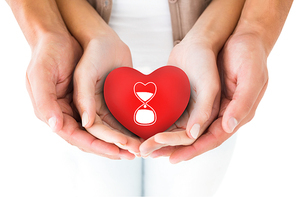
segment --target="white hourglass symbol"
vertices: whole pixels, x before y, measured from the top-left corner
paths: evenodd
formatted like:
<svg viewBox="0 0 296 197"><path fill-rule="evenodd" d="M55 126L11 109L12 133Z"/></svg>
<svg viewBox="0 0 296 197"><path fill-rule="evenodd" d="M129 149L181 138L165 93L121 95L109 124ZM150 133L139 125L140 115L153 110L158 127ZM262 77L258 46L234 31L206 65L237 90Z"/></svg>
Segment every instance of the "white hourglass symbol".
<svg viewBox="0 0 296 197"><path fill-rule="evenodd" d="M152 125L156 122L157 118L157 116L155 111L149 104L148 106L148 102L152 100L155 95L157 91L157 87L155 83L153 82L149 82L145 84L142 82L137 82L134 86L133 90L135 95L142 103L136 110L134 114L134 121L137 125L144 126L148 126Z"/></svg>

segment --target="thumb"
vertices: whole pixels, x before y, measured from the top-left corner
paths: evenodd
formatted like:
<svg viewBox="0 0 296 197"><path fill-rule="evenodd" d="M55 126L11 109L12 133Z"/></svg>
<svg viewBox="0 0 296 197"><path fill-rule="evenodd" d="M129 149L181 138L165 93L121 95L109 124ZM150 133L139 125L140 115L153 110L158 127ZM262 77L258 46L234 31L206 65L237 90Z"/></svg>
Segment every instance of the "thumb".
<svg viewBox="0 0 296 197"><path fill-rule="evenodd" d="M263 96L265 90L267 86L267 80L264 76L260 76L257 80L254 75L250 77L245 76L245 78L239 82L233 95L232 99L227 107L223 116L222 122L222 126L224 130L228 133L232 133L237 127L241 122L241 125L247 123L243 120L256 112L254 108L258 107L259 102Z"/></svg>
<svg viewBox="0 0 296 197"><path fill-rule="evenodd" d="M44 122L48 124L54 132L60 131L63 126L63 115L60 106L57 101L56 86L51 77L47 76L49 74L45 72L33 72L35 71L26 74L26 86L32 102L36 116Z"/></svg>
<svg viewBox="0 0 296 197"><path fill-rule="evenodd" d="M187 134L190 138L197 139L209 125L212 119L217 115L218 111L219 105L218 107L220 97L219 90L219 85L216 86L218 87L208 88L212 91L210 92L209 92L205 95L199 94L195 102L191 100L191 105L195 105L193 106L188 106L193 108L189 115L189 118L186 129ZM215 112L214 108L216 107L217 104L217 113L213 113Z"/></svg>
<svg viewBox="0 0 296 197"><path fill-rule="evenodd" d="M82 67L77 67L74 74L74 93L73 97L75 105L79 112L82 122L82 126L86 128L88 128L92 126L95 120L96 114L96 104L95 100L96 84L96 78L95 73L97 72L92 72L90 68L87 68L87 66L80 66Z"/></svg>

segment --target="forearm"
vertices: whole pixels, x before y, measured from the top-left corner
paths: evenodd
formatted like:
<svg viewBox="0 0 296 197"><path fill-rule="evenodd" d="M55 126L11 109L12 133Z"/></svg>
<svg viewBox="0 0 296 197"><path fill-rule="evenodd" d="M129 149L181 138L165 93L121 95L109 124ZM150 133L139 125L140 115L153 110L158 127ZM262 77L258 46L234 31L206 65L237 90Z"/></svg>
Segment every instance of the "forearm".
<svg viewBox="0 0 296 197"><path fill-rule="evenodd" d="M10 6L14 14L16 19L24 34L27 40L31 47L35 46L37 42L43 35L48 33L67 34L67 29L63 21L56 4L55 0L44 0L40 1L32 0L7 0L7 2Z"/></svg>
<svg viewBox="0 0 296 197"><path fill-rule="evenodd" d="M91 40L99 36L107 36L114 33L114 32L105 22L90 4L85 0L56 0L59 9L68 28L72 35L76 38L83 48L85 48Z"/></svg>
<svg viewBox="0 0 296 197"><path fill-rule="evenodd" d="M206 44L213 49L216 55L223 46L226 41L231 34L233 32L238 21L244 4L245 0L213 0L208 7L200 17L185 38L192 42L196 42Z"/></svg>
<svg viewBox="0 0 296 197"><path fill-rule="evenodd" d="M293 0L246 0L246 2L242 12L242 14L234 34L239 35L250 34L258 36L262 41L267 54L269 54L273 47L276 41L279 36L284 24L292 4Z"/></svg>

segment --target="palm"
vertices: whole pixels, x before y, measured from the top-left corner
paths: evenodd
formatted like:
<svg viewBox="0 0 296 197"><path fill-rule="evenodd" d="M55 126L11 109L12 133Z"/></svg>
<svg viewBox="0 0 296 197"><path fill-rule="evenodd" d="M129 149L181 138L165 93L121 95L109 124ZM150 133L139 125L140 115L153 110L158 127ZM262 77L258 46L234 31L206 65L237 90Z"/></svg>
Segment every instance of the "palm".
<svg viewBox="0 0 296 197"><path fill-rule="evenodd" d="M27 70L27 78L26 82L27 88L32 100L35 110L36 114L39 118L45 122L47 122L49 117L47 117L44 115L47 111L53 109L47 109L46 102L52 102L52 100L57 101L57 100L66 98L69 93L73 89L71 84L73 72L77 62L80 56L81 52L79 45L74 38L70 37L65 37L58 35L51 35L41 40L35 48L33 49L32 58ZM55 110L60 111L60 107L56 105L52 106L49 108L55 107ZM48 95L49 93L49 97L45 97Z"/></svg>
<svg viewBox="0 0 296 197"><path fill-rule="evenodd" d="M117 144L122 148L121 144L127 145L123 148L133 152L138 152L138 148L140 144L140 139L127 130L112 116L105 103L103 95L103 87L104 81L108 73L114 69L121 66L127 66L131 67L132 65L131 55L129 49L122 41L108 38L92 41L87 47L75 71L74 78L74 98L75 104L79 110L81 116L83 116L84 111L88 111L90 121L88 123L85 128L90 133L97 138L111 144Z"/></svg>
<svg viewBox="0 0 296 197"><path fill-rule="evenodd" d="M203 153L219 146L233 134L224 131L228 128L227 121L230 116L238 112L243 112L241 116L243 118L235 130L252 119L259 103L263 96L267 86L267 78L266 55L262 47L252 36L246 35L242 36L231 37L219 55L218 62L222 87L220 110L219 111L218 118L214 121L203 135L193 144L191 146L183 147L171 154L171 161L176 162L184 160L188 160Z"/></svg>
<svg viewBox="0 0 296 197"><path fill-rule="evenodd" d="M197 122L202 125L200 129L200 134L207 128L217 115L219 110L220 88L218 72L216 62L216 58L213 51L207 49L202 46L196 45L189 45L189 47L185 44L180 43L173 49L168 62L169 65L174 65L180 67L187 75L189 79L191 87L191 97L187 108L179 119L167 130L168 132L160 133L149 139L141 145L141 150L144 152L150 152L154 151L152 155L156 156L161 155L171 155L173 151L177 150L185 145L190 145L196 140L188 135L188 130Z"/></svg>
<svg viewBox="0 0 296 197"><path fill-rule="evenodd" d="M246 115L242 117L241 125L245 124L253 118L256 109L259 103L262 98L267 87L268 77L267 66L267 55L263 47L260 42L256 42L256 38L251 35L244 35L242 36L236 36L231 38L226 44L223 51L221 53L219 59L220 64L219 67L222 83L222 98L220 116L224 115L223 120L223 125L224 130L227 130L226 120L234 113L234 109L239 110L246 111ZM254 98L254 100L250 100L249 98Z"/></svg>
<svg viewBox="0 0 296 197"><path fill-rule="evenodd" d="M201 50L197 49L192 49L192 53L186 53L186 55L181 55L179 49L175 53L179 55L174 56L169 60L169 64L176 65L180 66L181 69L186 72L188 77L190 81L191 89L191 97L188 106L180 118L172 127L167 130L172 132L176 131L185 130L191 117L193 115L193 111L197 108L196 103L199 98L203 96L210 87L210 84L213 83L213 72L215 73L216 68L215 57L212 51L205 51ZM207 128L217 115L219 110L219 99L215 99L213 106L213 109L207 122L204 126L204 128ZM212 66L213 70L207 68ZM190 144L194 141L189 141L188 144Z"/></svg>

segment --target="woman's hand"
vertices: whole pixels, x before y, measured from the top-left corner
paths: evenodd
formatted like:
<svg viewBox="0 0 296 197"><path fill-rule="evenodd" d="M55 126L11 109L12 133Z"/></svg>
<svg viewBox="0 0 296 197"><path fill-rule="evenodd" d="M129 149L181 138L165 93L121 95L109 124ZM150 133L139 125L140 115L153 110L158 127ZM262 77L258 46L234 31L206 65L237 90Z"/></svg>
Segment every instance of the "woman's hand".
<svg viewBox="0 0 296 197"><path fill-rule="evenodd" d="M105 103L103 95L103 89L104 81L108 73L118 67L123 66L132 67L132 61L130 51L129 49L111 29L109 34L99 36L88 43L84 51L83 55L76 68L74 76L74 101L82 119L82 126L86 128L86 130L99 139L111 144L114 144L121 148L121 151L128 150L134 154L130 154L126 151L126 157L132 159L135 154L139 153L140 140L127 130L112 116Z"/></svg>
<svg viewBox="0 0 296 197"><path fill-rule="evenodd" d="M184 113L176 123L166 132L158 134L144 142L140 148L142 155L147 156L151 153L151 157L164 156L169 156L172 163L178 162L178 156L174 153L183 149L184 145L190 145L202 134L215 118L219 112L220 94L220 83L216 60L219 52L234 29L240 16L245 0L219 0L212 1L179 45L175 46L169 58L168 64L178 66L186 72L189 78L191 85L191 97L189 105ZM183 156L188 155L186 152L182 152Z"/></svg>
<svg viewBox="0 0 296 197"><path fill-rule="evenodd" d="M172 51L167 64L177 66L183 70L187 75L189 79L191 87L191 97L187 108L177 122L165 132L157 134L143 143L140 148L142 156L146 157L154 151L156 151L151 155L155 157L157 156L170 155L172 151L180 148L185 145L190 145L203 133L216 117L218 115L220 100L220 83L218 71L216 63L216 56L212 49L205 44L201 43L193 43L184 39L180 44L176 45Z"/></svg>
<svg viewBox="0 0 296 197"><path fill-rule="evenodd" d="M117 67L123 66L132 67L132 61L129 48L122 42L118 36L106 23L88 2L84 0L56 0L59 9L68 29L81 45L83 49L83 54L75 70L74 77L74 92L73 99L82 120L82 126L90 133L106 145L113 148L117 152L117 156L128 159L132 159L139 153L140 139L134 136L116 121L107 108L103 96L103 84L107 74ZM102 152L102 154L107 155Z"/></svg>

